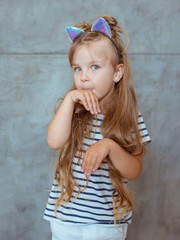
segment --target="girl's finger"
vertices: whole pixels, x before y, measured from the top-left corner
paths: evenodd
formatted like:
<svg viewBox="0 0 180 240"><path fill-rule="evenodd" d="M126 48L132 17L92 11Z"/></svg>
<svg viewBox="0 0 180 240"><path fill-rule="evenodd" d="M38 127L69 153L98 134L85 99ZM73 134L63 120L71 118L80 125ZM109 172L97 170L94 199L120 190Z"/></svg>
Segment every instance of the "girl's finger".
<svg viewBox="0 0 180 240"><path fill-rule="evenodd" d="M81 170L83 173L84 171L85 161L84 156L81 156L82 161Z"/></svg>
<svg viewBox="0 0 180 240"><path fill-rule="evenodd" d="M89 175L88 176L90 175L89 169L90 171L90 165L89 167L90 163L90 162L87 156L86 155L83 159L83 165L84 163L83 167L84 171L83 171L85 175Z"/></svg>
<svg viewBox="0 0 180 240"><path fill-rule="evenodd" d="M91 166L91 168L89 170L90 176L93 172L97 171L95 170L96 166L96 160ZM97 167L98 169L98 166Z"/></svg>
<svg viewBox="0 0 180 240"><path fill-rule="evenodd" d="M91 162L90 164L86 165L86 167L84 171L84 174L90 176L92 174L93 170L94 163L93 166Z"/></svg>
<svg viewBox="0 0 180 240"><path fill-rule="evenodd" d="M94 93L96 104L97 113L98 112L102 111L100 109L100 108L98 99Z"/></svg>
<svg viewBox="0 0 180 240"><path fill-rule="evenodd" d="M87 158L86 153L81 157L82 159L81 171L85 173L86 172L87 172L88 165L88 161Z"/></svg>
<svg viewBox="0 0 180 240"><path fill-rule="evenodd" d="M92 100L93 112L96 114L98 114L98 106L97 101L98 103L97 98L94 93L90 92L91 102Z"/></svg>
<svg viewBox="0 0 180 240"><path fill-rule="evenodd" d="M95 165L94 160L96 159L92 159L87 156L86 157L86 153L83 157L83 162L81 167L81 171L84 172L85 175L90 176L92 174L94 165Z"/></svg>
<svg viewBox="0 0 180 240"><path fill-rule="evenodd" d="M93 113L94 115L93 99L92 101L91 93L92 95L91 91L85 91L84 94L85 95L87 104L92 115Z"/></svg>
<svg viewBox="0 0 180 240"><path fill-rule="evenodd" d="M83 105L86 109L86 110L91 112L93 114L97 112L97 109L99 105L97 97L91 92L93 91L87 90L75 90L71 92L71 97L74 102L78 102Z"/></svg>
<svg viewBox="0 0 180 240"><path fill-rule="evenodd" d="M99 164L96 162L93 168L93 172L94 172L98 169L100 164Z"/></svg>
<svg viewBox="0 0 180 240"><path fill-rule="evenodd" d="M79 97L79 100L81 101L79 101L86 109L87 110L89 111L90 110L88 100L87 102L87 98L84 92L82 92Z"/></svg>

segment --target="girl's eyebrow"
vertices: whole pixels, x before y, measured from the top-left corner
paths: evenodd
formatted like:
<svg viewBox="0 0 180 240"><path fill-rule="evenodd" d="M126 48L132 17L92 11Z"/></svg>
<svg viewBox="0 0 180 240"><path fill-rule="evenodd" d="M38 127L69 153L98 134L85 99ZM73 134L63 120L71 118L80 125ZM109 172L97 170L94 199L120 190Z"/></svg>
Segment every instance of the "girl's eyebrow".
<svg viewBox="0 0 180 240"><path fill-rule="evenodd" d="M77 66L79 64L73 63L72 62L72 66Z"/></svg>
<svg viewBox="0 0 180 240"><path fill-rule="evenodd" d="M90 65L97 64L102 64L103 62L99 60L94 60L87 63ZM72 66L79 66L82 64L74 62L73 61Z"/></svg>
<svg viewBox="0 0 180 240"><path fill-rule="evenodd" d="M92 65L93 64L99 64L103 63L99 60L94 60L89 63L90 64Z"/></svg>
<svg viewBox="0 0 180 240"><path fill-rule="evenodd" d="M75 63L73 62L71 66L72 67L78 67L82 64Z"/></svg>

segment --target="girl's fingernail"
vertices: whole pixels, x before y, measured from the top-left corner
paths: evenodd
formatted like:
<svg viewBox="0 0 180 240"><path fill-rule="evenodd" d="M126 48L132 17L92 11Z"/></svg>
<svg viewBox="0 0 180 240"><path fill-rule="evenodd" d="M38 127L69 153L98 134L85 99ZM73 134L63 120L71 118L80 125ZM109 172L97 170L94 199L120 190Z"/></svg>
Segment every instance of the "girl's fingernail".
<svg viewBox="0 0 180 240"><path fill-rule="evenodd" d="M82 173L84 170L82 167L81 169Z"/></svg>

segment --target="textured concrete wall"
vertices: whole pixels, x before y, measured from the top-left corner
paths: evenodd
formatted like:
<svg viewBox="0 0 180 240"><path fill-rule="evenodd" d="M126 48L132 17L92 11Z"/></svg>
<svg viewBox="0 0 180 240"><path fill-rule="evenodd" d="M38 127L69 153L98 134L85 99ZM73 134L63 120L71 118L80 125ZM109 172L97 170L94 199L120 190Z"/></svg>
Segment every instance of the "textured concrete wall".
<svg viewBox="0 0 180 240"><path fill-rule="evenodd" d="M153 141L147 150L147 154L144 163L144 168L140 178L131 184L135 192L138 207L134 215L133 222L129 228L129 240L160 240L179 239L180 233L180 217L179 204L180 192L179 188L180 180L179 174L180 168L179 154L180 118L180 86L179 82L180 74L180 36L179 32L180 20L180 0L174 0L139 0L135 1L111 0L92 1L86 0L61 0L31 0L27 1L19 0L0 0L0 74L1 86L0 105L1 115L0 122L1 140L0 186L1 192L0 203L1 207L0 216L0 239L49 240L51 235L48 222L42 219L44 209L52 179L51 168L56 152L47 147L46 138L47 127L53 115L53 107L57 98L63 95L72 84L72 74L68 64L67 54L70 44L65 33L65 27L84 20L90 20L102 15L113 15L128 31L130 39L129 56L130 56L134 83L139 102L140 109L147 124L150 135Z"/></svg>

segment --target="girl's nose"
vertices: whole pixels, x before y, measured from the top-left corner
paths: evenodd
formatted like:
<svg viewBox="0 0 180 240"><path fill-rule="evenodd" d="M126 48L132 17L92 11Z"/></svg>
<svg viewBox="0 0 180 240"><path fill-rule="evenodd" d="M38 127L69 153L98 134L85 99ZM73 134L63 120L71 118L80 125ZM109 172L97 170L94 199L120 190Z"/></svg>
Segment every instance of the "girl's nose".
<svg viewBox="0 0 180 240"><path fill-rule="evenodd" d="M89 81L89 79L88 75L86 71L82 71L81 76L81 80L82 82Z"/></svg>

